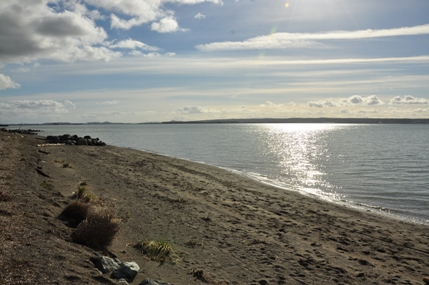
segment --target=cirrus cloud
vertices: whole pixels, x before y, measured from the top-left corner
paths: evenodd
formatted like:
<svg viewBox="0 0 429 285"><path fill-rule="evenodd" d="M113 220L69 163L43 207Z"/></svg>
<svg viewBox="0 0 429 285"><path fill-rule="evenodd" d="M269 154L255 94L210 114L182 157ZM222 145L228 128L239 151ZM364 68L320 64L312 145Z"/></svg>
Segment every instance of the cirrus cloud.
<svg viewBox="0 0 429 285"><path fill-rule="evenodd" d="M304 47L313 48L322 47L326 46L320 41L335 40L350 40L376 38L402 36L425 35L429 34L429 24L417 26L388 29L372 30L372 29L352 31L333 31L322 33L275 33L268 35L260 36L241 41L231 42L233 41L221 42L217 42L206 44L196 45L197 50L208 51L237 50L266 49L302 48Z"/></svg>

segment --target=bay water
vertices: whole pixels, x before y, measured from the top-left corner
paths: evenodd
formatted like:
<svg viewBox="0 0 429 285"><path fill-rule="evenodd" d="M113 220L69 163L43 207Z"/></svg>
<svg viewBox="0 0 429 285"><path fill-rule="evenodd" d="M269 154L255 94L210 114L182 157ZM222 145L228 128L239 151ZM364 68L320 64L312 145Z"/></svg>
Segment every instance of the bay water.
<svg viewBox="0 0 429 285"><path fill-rule="evenodd" d="M235 124L105 124L101 125L36 125L27 127L41 130L41 136L66 134L98 137L107 144L147 151L217 166L290 191L298 191L304 194L328 201L396 217L418 223L429 224L429 125L403 124Z"/></svg>

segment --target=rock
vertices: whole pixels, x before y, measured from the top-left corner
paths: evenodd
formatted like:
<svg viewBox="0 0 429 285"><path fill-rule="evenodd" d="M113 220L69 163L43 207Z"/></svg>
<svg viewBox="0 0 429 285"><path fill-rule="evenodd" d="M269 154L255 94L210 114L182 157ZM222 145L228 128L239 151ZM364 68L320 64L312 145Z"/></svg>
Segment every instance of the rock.
<svg viewBox="0 0 429 285"><path fill-rule="evenodd" d="M112 272L120 268L121 267L121 263L118 259L114 259L104 256L97 256L92 258L91 259L91 260L94 264L96 268L100 270L103 274L110 272Z"/></svg>
<svg viewBox="0 0 429 285"><path fill-rule="evenodd" d="M140 268L136 262L122 262L119 268L114 271L111 275L112 278L119 279L124 279L128 282L132 282L140 269Z"/></svg>
<svg viewBox="0 0 429 285"><path fill-rule="evenodd" d="M424 283L428 285L429 285L429 277L424 277L423 280Z"/></svg>
<svg viewBox="0 0 429 285"><path fill-rule="evenodd" d="M132 282L140 269L140 268L136 262L121 262L117 259L98 255L90 259L94 264L96 268L100 270L102 274L109 273L107 272L112 272L110 277L116 279L120 281Z"/></svg>
<svg viewBox="0 0 429 285"><path fill-rule="evenodd" d="M84 139L80 138L79 140L78 138L77 145L88 145L88 143L86 139Z"/></svg>
<svg viewBox="0 0 429 285"><path fill-rule="evenodd" d="M49 143L56 143L56 144L60 143L68 145L81 145L100 146L105 146L106 144L97 138L94 139L89 136L86 136L83 138L76 135L71 136L68 134L63 134L65 135L57 136L47 136L46 139Z"/></svg>
<svg viewBox="0 0 429 285"><path fill-rule="evenodd" d="M169 283L155 280L150 279L146 278L146 279L142 281L139 285L170 285Z"/></svg>

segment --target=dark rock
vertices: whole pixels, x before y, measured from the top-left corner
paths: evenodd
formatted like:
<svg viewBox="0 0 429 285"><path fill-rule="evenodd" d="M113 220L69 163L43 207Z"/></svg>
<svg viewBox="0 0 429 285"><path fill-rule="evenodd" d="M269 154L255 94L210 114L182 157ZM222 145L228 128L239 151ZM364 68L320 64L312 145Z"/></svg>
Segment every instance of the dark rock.
<svg viewBox="0 0 429 285"><path fill-rule="evenodd" d="M140 269L140 268L136 262L121 262L117 259L99 255L98 255L90 259L95 267L100 270L104 274L109 272L113 272L110 277L116 279L122 279L128 282L132 282Z"/></svg>
<svg viewBox="0 0 429 285"><path fill-rule="evenodd" d="M140 268L136 262L122 262L119 268L113 271L111 275L112 278L119 279L124 279L128 282L132 282L140 269Z"/></svg>
<svg viewBox="0 0 429 285"><path fill-rule="evenodd" d="M170 285L169 283L155 280L150 279L146 278L146 279L142 281L139 285Z"/></svg>
<svg viewBox="0 0 429 285"><path fill-rule="evenodd" d="M91 259L91 260L94 264L96 268L100 270L103 274L110 272L112 272L120 268L121 267L121 263L118 259L114 259L104 256L97 256L92 258Z"/></svg>
<svg viewBox="0 0 429 285"><path fill-rule="evenodd" d="M93 139L89 136L86 136L83 138L76 135L71 136L68 134L63 134L65 135L57 136L47 136L46 139L49 143L62 143L68 145L81 145L100 146L104 146L107 145L103 142L98 139L100 138Z"/></svg>
<svg viewBox="0 0 429 285"><path fill-rule="evenodd" d="M80 138L79 140L78 138L77 145L88 145L88 143L86 139L84 139Z"/></svg>

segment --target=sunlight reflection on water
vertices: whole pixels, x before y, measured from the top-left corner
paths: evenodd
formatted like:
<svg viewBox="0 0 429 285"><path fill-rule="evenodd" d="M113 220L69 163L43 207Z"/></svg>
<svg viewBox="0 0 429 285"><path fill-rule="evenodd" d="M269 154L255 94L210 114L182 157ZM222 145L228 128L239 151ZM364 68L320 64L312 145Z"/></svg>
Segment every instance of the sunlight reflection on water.
<svg viewBox="0 0 429 285"><path fill-rule="evenodd" d="M337 130L342 127L341 125L321 124L262 124L258 126L260 134L266 137L264 140L259 140L265 143L260 148L264 151L266 156L271 156L273 160L281 169L281 174L276 178L285 184L294 188L298 187L302 191L315 195L336 196L335 189L336 187L325 180L327 173L324 172L322 161L329 160L330 156L326 138L330 132Z"/></svg>

